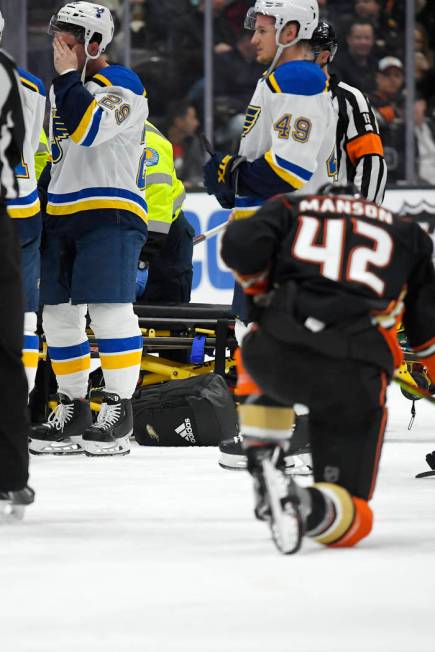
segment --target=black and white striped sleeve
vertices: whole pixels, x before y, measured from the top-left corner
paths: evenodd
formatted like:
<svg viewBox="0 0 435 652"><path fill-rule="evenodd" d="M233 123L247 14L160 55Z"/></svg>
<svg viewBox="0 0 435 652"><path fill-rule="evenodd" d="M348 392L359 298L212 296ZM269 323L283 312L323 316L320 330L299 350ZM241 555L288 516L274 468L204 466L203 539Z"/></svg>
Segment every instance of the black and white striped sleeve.
<svg viewBox="0 0 435 652"><path fill-rule="evenodd" d="M339 104L344 107L347 113L347 130L345 136L345 150L350 179L360 191L362 196L369 200L380 204L383 200L387 178L387 170L382 143L376 118L368 99L356 88L342 82L338 83L338 92L342 94L344 101Z"/></svg>
<svg viewBox="0 0 435 652"><path fill-rule="evenodd" d="M25 127L19 81L14 62L0 49L0 196L2 200L14 198L17 196L17 186L15 174L15 167L20 163L22 154L25 135Z"/></svg>

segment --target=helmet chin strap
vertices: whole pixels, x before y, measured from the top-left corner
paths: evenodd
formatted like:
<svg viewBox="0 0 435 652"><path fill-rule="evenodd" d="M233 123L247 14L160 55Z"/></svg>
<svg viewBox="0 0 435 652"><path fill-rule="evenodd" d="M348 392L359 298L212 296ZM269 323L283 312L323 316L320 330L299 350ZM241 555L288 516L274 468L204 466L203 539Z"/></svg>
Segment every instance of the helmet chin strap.
<svg viewBox="0 0 435 652"><path fill-rule="evenodd" d="M278 31L276 37L277 50L272 62L268 69L267 73L267 77L273 72L277 64L280 57L284 50L295 45L301 39L297 36L294 40L287 44L282 44L279 40L281 34L281 30L278 34Z"/></svg>
<svg viewBox="0 0 435 652"><path fill-rule="evenodd" d="M284 50L294 46L301 40L299 36L294 39L288 44L282 44L279 40L280 34L277 33L276 40L277 46L277 50L272 62L268 69L267 73L267 77L273 72Z"/></svg>
<svg viewBox="0 0 435 652"><path fill-rule="evenodd" d="M90 41L89 40L85 42L85 48L86 58L84 66L82 72L81 77L81 81L84 85L86 77L86 69L89 61L97 59L101 54L101 48L100 46L96 55L91 55L88 50L89 43Z"/></svg>

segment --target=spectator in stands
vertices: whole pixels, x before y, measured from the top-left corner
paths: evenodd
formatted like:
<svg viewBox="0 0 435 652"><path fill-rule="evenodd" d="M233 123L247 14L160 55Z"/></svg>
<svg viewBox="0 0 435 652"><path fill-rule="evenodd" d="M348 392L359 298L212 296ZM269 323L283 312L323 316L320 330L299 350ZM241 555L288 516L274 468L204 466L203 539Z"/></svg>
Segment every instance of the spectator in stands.
<svg viewBox="0 0 435 652"><path fill-rule="evenodd" d="M433 52L430 50L429 43L428 34L424 26L420 24L416 24L415 35L415 52L416 74L416 79L418 94L425 100L427 104L426 108L433 108L435 97L435 77Z"/></svg>
<svg viewBox="0 0 435 652"><path fill-rule="evenodd" d="M423 181L431 185L435 185L435 126L434 121L427 116L427 102L423 99L418 99L415 104L415 134L418 165L418 176L420 181Z"/></svg>
<svg viewBox="0 0 435 652"><path fill-rule="evenodd" d="M199 138L197 132L200 125L195 108L192 104L185 100L172 102L167 113L167 127L166 131L168 138L172 144L174 155L174 165L177 176L184 184L187 189L194 186L202 185L204 156Z"/></svg>
<svg viewBox="0 0 435 652"><path fill-rule="evenodd" d="M251 41L251 33L244 31L237 39L234 50L215 55L214 64L215 134L216 143L221 150L231 150L235 147L240 137L245 117L246 109L252 96L252 91L264 71L264 66L256 62L256 51ZM203 99L201 94L201 105Z"/></svg>
<svg viewBox="0 0 435 652"><path fill-rule="evenodd" d="M430 48L435 51L435 6L433 1L429 2L421 2L421 1L416 4L421 6L417 8L419 8L419 12L417 15L417 19L421 24L425 26L428 36ZM396 4L403 4L403 0L396 0Z"/></svg>
<svg viewBox="0 0 435 652"><path fill-rule="evenodd" d="M244 32L244 21L247 11L252 5L252 0L226 0L222 12L222 16L226 24L228 30L228 34L231 34L235 43Z"/></svg>
<svg viewBox="0 0 435 652"><path fill-rule="evenodd" d="M374 53L377 55L383 55L386 49L390 53L397 48L397 30L392 29L384 9L385 2L381 0L355 0L354 5L354 11L356 18L366 20L372 24L375 32L375 49Z"/></svg>
<svg viewBox="0 0 435 652"><path fill-rule="evenodd" d="M238 102L240 111L244 113L249 102L252 96L252 90L264 71L264 66L256 62L256 50L252 42L250 33L245 31L238 38L233 51L224 53L217 54L214 59L214 92L216 96L226 95L232 98Z"/></svg>
<svg viewBox="0 0 435 652"><path fill-rule="evenodd" d="M375 42L375 37L373 25L368 21L361 19L352 21L347 38L347 48L343 48L338 54L334 62L334 70L340 80L358 88L365 93L370 93L374 91L377 66L377 60L373 53Z"/></svg>
<svg viewBox="0 0 435 652"><path fill-rule="evenodd" d="M376 89L370 98L379 122L380 132L384 146L385 156L388 168L389 180L400 180L404 178L404 139L405 135L404 124L404 74L402 61L395 57L385 57L379 61L376 79Z"/></svg>
<svg viewBox="0 0 435 652"><path fill-rule="evenodd" d="M203 45L204 27L204 0L147 0L147 14L148 22L157 38L165 51L167 62L167 66L164 83L171 89L173 97L183 97L193 84L203 77L203 71L204 49ZM223 14L227 0L212 0L214 16L213 27L215 52L221 52L230 51L234 44L234 38L230 27Z"/></svg>

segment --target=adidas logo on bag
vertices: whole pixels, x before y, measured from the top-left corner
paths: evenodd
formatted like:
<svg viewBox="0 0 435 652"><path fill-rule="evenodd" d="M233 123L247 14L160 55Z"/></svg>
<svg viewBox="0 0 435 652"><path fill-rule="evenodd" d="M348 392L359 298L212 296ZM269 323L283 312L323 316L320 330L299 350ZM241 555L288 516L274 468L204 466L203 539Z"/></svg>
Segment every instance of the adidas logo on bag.
<svg viewBox="0 0 435 652"><path fill-rule="evenodd" d="M185 418L182 424L180 424L174 431L184 439L188 441L192 444L195 444L196 442L191 424L190 418Z"/></svg>

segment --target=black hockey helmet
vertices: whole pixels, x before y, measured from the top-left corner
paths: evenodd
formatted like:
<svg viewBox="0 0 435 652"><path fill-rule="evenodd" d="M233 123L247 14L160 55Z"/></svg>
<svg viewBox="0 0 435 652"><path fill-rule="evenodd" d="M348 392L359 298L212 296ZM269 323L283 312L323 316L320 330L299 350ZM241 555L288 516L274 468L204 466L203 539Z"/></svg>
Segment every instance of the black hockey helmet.
<svg viewBox="0 0 435 652"><path fill-rule="evenodd" d="M342 184L326 183L320 187L317 194L322 195L338 195L343 196L358 197L360 196L360 192L356 186L352 183Z"/></svg>
<svg viewBox="0 0 435 652"><path fill-rule="evenodd" d="M333 26L325 20L321 20L314 31L311 40L311 44L316 58L322 51L330 51L330 57L329 61L331 62L335 56L338 48L338 40Z"/></svg>

